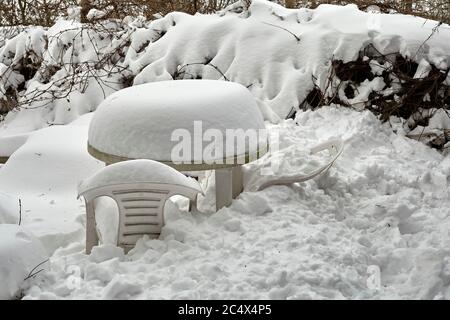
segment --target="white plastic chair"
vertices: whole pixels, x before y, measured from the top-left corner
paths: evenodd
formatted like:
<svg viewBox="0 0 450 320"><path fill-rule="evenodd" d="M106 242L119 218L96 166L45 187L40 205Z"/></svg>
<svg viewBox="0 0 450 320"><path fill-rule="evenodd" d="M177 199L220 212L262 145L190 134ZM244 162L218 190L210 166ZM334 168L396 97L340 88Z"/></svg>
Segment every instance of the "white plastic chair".
<svg viewBox="0 0 450 320"><path fill-rule="evenodd" d="M97 245L99 241L96 224L94 200L100 197L111 197L116 203L119 210L119 223L117 245L123 248L127 252L133 248L138 240L146 235L152 238L158 238L164 225L164 207L167 200L174 195L179 195L187 197L192 201L196 200L198 194L203 192L196 181L185 176L179 172L163 164L149 160L134 160L115 164L105 168L95 175L80 184L79 195L84 197L86 204L87 221L86 226L86 253L90 254L93 247ZM124 177L122 171L126 171L129 166L131 170L140 170L141 175L137 176ZM139 166L139 168L133 168L133 163L149 163L149 166ZM166 182L161 182L165 170L168 174ZM152 174L157 174L158 178L151 180ZM105 181L109 182L104 185L100 185ZM112 177L106 178L109 173Z"/></svg>
<svg viewBox="0 0 450 320"><path fill-rule="evenodd" d="M272 177L268 180L263 182L258 185L251 187L256 191L260 191L267 188L271 186L280 185L286 185L303 182L310 180L328 171L333 165L343 152L344 146L344 142L339 139L334 139L316 146L309 151L313 155L328 150L330 154L329 158L323 166L317 168L310 172L299 172L294 174L286 175L277 175Z"/></svg>

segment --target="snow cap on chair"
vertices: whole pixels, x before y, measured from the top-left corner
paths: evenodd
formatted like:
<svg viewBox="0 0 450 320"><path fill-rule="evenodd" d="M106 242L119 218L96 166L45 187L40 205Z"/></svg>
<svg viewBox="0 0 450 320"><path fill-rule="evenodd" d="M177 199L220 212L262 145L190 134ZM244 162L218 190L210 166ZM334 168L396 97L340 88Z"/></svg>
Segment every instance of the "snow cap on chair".
<svg viewBox="0 0 450 320"><path fill-rule="evenodd" d="M150 160L133 160L131 161L121 162L104 168L89 178L81 182L78 188L79 195L89 190L109 185L146 182L155 183L179 185L188 187L198 191L199 193L203 193L197 181L184 175L180 172L168 166L158 162Z"/></svg>
<svg viewBox="0 0 450 320"><path fill-rule="evenodd" d="M177 132L186 131L192 133L192 147L194 136L194 123L201 121L201 130L204 134L209 129L213 129L225 136L227 130L259 130L265 128L264 120L256 101L248 89L241 85L233 82L206 80L178 80L143 84L124 89L108 97L98 108L91 123L89 133L89 146L104 154L131 159L151 159L163 162L172 162L172 151L180 142ZM268 141L264 140L249 146L241 153L254 153ZM192 161L201 161L202 153L192 152ZM220 159L241 155L241 154L218 154L216 159ZM203 141L203 150L212 141Z"/></svg>

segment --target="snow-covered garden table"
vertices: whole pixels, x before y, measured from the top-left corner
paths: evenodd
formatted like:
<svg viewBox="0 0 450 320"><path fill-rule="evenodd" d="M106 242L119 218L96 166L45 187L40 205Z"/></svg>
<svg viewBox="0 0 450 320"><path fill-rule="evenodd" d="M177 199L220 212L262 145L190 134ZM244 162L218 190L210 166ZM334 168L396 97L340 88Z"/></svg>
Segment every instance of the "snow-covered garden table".
<svg viewBox="0 0 450 320"><path fill-rule="evenodd" d="M132 87L122 90L109 97L99 106L90 125L88 150L91 155L109 165L115 163L135 159L149 159L164 163L182 172L216 170L216 205L218 209L231 204L232 199L242 192L242 165L258 159L267 152L267 139L263 117L254 98L246 88L238 84L224 81L196 80L182 80L151 83Z"/></svg>

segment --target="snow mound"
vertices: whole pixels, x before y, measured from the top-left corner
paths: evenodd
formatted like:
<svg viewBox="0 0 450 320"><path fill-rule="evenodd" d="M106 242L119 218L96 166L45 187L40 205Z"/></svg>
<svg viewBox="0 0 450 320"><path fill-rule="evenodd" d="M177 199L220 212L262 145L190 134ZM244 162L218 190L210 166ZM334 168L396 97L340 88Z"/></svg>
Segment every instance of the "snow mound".
<svg viewBox="0 0 450 320"><path fill-rule="evenodd" d="M227 149L224 142L222 151L218 149L216 153L209 156L202 151L212 142L204 140L204 135L209 130L214 130L225 138L227 131L241 129L245 131L251 129L255 131L265 128L263 118L253 97L245 87L232 82L214 81L182 80L184 81L166 81L136 86L119 91L105 100L96 112L92 120L89 131L89 145L102 152L118 156L135 159L144 158L167 162L173 162L172 153L176 147L185 142L190 147L191 155L185 150L182 156L185 163L220 160L237 155L252 154L256 153L261 146L265 146L264 137L259 136L253 145L249 143L236 151ZM182 133L189 133L189 137L185 137ZM199 130L195 126L195 121L199 126ZM179 141L190 138L190 141ZM200 138L200 144L195 140Z"/></svg>
<svg viewBox="0 0 450 320"><path fill-rule="evenodd" d="M17 134L19 135L15 135L0 137L0 157L8 157L10 156L25 143L29 135L30 134Z"/></svg>
<svg viewBox="0 0 450 320"><path fill-rule="evenodd" d="M199 194L203 192L195 180L187 177L178 171L168 166L152 160L134 160L114 164L104 168L90 177L81 182L78 189L79 193L82 193L95 188L116 184L148 182L173 184L183 186L188 186L193 189L198 190Z"/></svg>
<svg viewBox="0 0 450 320"><path fill-rule="evenodd" d="M4 193L0 191L0 224L11 224L18 223L19 219L20 212L19 197Z"/></svg>
<svg viewBox="0 0 450 320"><path fill-rule="evenodd" d="M44 91L17 113L10 113L0 129L0 136L11 130L31 131L51 123L69 123L80 115L95 109L104 98L116 90L127 86L166 80L195 79L231 80L247 87L257 100L266 120L276 122L296 111L316 85L325 93L333 60L341 60L345 63L357 59L364 48L371 46L381 54L398 53L422 65L422 72L431 64L444 71L450 66L450 26L442 24L435 33L438 22L412 16L362 12L354 5L341 6L323 5L313 10L306 9L290 10L268 1L254 0L248 9L240 2L217 14L192 16L178 12L171 13L162 18L147 23L139 19L121 24L107 22L105 26L95 29L76 22L61 20L47 31L42 29L28 30L9 40L0 50L0 65L8 66L8 75L0 80L0 84L5 90L19 88L23 81L27 83L25 93L19 99L26 102L38 92ZM24 79L19 62L29 56L36 60L36 66L31 79ZM37 119L32 125L20 126L29 112ZM379 81L365 86L371 90L381 85ZM362 100L371 91L367 90L356 98ZM49 42L46 48L44 36Z"/></svg>
<svg viewBox="0 0 450 320"><path fill-rule="evenodd" d="M449 187L450 159L416 141L394 133L388 124L383 124L369 111L358 112L347 108L325 107L319 110L298 113L296 120L284 121L278 125L270 125L269 129L280 133L280 149L296 146L300 150L307 150L322 142L339 136L345 140L346 150L330 171L320 178L291 186L277 186L258 192L244 192L230 207L211 214L173 210L166 214L166 223L159 240L142 239L128 256L110 245L99 247L94 257L85 256L82 242L56 252L52 258L52 270L42 275L42 280L31 283L25 299L41 299L49 297L60 299L363 299L449 299L450 260L449 256L450 200ZM293 170L302 167L303 163L289 162ZM212 182L205 193L215 188Z"/></svg>
<svg viewBox="0 0 450 320"><path fill-rule="evenodd" d="M0 300L14 299L19 292L26 278L31 275L40 270L46 269L46 264L41 264L38 269L32 270L48 259L47 253L38 239L34 237L31 233L24 228L16 225L6 224L0 224L0 277L1 281L0 290Z"/></svg>
<svg viewBox="0 0 450 320"><path fill-rule="evenodd" d="M64 126L54 126L33 132L28 139L9 159L7 163L0 168L0 210L6 209L6 216L2 215L1 219L6 219L11 223L17 223L19 215L18 198L22 201L22 225L26 226L44 245L49 253L72 242L84 239L85 232L84 228L85 214L83 201L77 198L77 188L79 181L88 178L105 165L92 158L86 150L88 125L75 124ZM90 115L85 115L79 119L78 123L85 121L89 124ZM4 192L10 196L6 200L1 196Z"/></svg>

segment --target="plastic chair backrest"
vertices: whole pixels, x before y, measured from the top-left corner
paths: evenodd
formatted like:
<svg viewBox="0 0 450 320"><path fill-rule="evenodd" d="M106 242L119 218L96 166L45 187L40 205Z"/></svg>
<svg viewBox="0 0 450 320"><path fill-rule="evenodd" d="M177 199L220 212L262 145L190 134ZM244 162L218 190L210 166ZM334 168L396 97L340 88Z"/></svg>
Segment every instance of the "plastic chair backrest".
<svg viewBox="0 0 450 320"><path fill-rule="evenodd" d="M88 190L79 195L85 197L87 214L86 237L86 252L90 253L93 247L98 244L98 238L96 226L94 200L104 196L112 198L117 204L119 211L119 224L117 241L117 245L128 251L135 246L136 242L145 235L151 238L158 238L164 223L164 209L166 201L171 197L175 195L180 195L189 198L192 202L197 198L199 191L190 187L180 185L146 182L140 182L138 183L133 183L110 185Z"/></svg>

